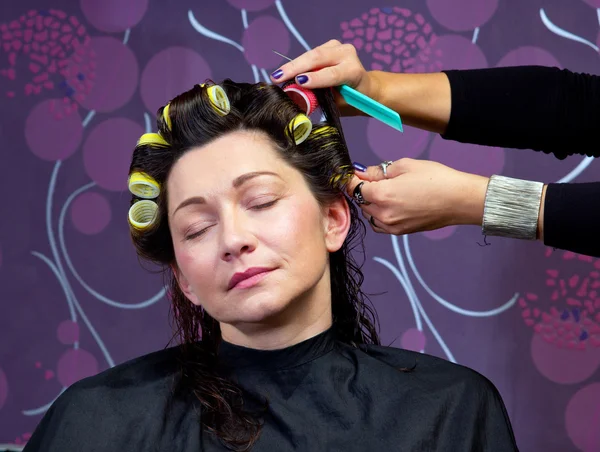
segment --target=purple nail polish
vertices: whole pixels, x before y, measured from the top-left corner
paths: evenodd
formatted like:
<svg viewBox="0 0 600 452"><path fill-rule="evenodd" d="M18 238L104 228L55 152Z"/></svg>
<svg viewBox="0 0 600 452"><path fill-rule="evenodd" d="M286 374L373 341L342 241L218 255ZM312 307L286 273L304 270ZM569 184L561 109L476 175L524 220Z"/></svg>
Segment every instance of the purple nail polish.
<svg viewBox="0 0 600 452"><path fill-rule="evenodd" d="M367 170L367 167L357 162L353 162L353 166L357 171L364 172Z"/></svg>
<svg viewBox="0 0 600 452"><path fill-rule="evenodd" d="M280 69L278 69L271 74L273 78L278 79L283 75L283 71Z"/></svg>
<svg viewBox="0 0 600 452"><path fill-rule="evenodd" d="M308 82L308 76L304 75L301 75L297 77L297 82L300 84L304 84Z"/></svg>

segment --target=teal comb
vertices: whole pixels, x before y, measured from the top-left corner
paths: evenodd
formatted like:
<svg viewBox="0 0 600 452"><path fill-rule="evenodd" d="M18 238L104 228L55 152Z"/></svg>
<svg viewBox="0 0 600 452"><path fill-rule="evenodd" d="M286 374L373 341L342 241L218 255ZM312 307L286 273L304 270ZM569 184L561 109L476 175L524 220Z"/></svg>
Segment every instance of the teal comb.
<svg viewBox="0 0 600 452"><path fill-rule="evenodd" d="M342 85L337 88L345 101L351 106L363 112L372 117L377 119L401 132L403 132L402 122L399 114L393 110L365 95L347 85Z"/></svg>
<svg viewBox="0 0 600 452"><path fill-rule="evenodd" d="M347 85L342 85L337 88L340 94L349 105L382 122L402 132L403 132L403 125L399 114L393 110L354 89ZM292 62L292 59L274 50L273 51L274 53Z"/></svg>

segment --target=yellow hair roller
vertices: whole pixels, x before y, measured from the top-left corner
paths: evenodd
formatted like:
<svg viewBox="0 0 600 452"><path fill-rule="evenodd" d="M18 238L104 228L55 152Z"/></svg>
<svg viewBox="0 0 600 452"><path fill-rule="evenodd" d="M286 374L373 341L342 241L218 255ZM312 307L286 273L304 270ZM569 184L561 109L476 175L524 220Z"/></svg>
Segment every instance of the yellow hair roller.
<svg viewBox="0 0 600 452"><path fill-rule="evenodd" d="M229 113L231 108L229 99L224 89L219 85L210 85L206 90L212 106L215 111L221 116L225 116Z"/></svg>
<svg viewBox="0 0 600 452"><path fill-rule="evenodd" d="M145 145L152 145L169 146L169 144L160 134L156 133L144 133L139 139L136 146Z"/></svg>
<svg viewBox="0 0 600 452"><path fill-rule="evenodd" d="M163 119L165 122L169 131L173 130L172 129L172 124L171 119L169 115L169 110L170 104L167 104L164 108L162 113Z"/></svg>
<svg viewBox="0 0 600 452"><path fill-rule="evenodd" d="M311 137L324 136L328 136L336 134L338 134L338 130L335 127L331 126L324 126L313 129L311 133Z"/></svg>
<svg viewBox="0 0 600 452"><path fill-rule="evenodd" d="M348 165L343 165L338 168L339 172L330 177L330 185L334 186L340 182L341 182L341 185L345 185L352 177L354 173L350 172L345 173L344 170L351 167Z"/></svg>
<svg viewBox="0 0 600 452"><path fill-rule="evenodd" d="M158 209L158 205L154 201L148 200L143 200L135 203L130 207L128 215L129 222L131 226L138 230L143 230L148 228L154 223Z"/></svg>
<svg viewBox="0 0 600 452"><path fill-rule="evenodd" d="M155 179L143 172L134 172L129 176L128 183L129 191L134 195L140 198L149 199L153 199L158 197L160 193L160 186Z"/></svg>
<svg viewBox="0 0 600 452"><path fill-rule="evenodd" d="M308 117L304 114L300 113L289 122L288 129L292 130L294 140L296 145L298 145L305 141L310 134L312 130L312 123Z"/></svg>

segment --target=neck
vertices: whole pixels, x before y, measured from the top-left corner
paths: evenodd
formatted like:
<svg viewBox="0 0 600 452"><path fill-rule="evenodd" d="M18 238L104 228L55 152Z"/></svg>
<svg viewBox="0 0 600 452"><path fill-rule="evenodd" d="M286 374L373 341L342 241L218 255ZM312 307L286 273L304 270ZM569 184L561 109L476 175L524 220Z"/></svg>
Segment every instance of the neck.
<svg viewBox="0 0 600 452"><path fill-rule="evenodd" d="M309 339L329 329L332 325L331 291L328 275L325 280L327 284L318 284L309 293L305 293L302 298L291 301L287 307L275 316L258 323L230 324L220 323L223 340L232 344L254 349L267 350L274 350L288 347Z"/></svg>

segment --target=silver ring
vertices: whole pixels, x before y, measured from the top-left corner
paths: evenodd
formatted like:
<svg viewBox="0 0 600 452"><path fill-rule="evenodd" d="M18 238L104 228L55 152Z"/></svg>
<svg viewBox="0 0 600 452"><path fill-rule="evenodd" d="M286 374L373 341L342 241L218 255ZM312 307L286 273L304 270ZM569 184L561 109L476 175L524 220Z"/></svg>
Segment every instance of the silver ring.
<svg viewBox="0 0 600 452"><path fill-rule="evenodd" d="M371 204L365 200L362 194L361 190L362 186L365 182L363 181L357 185L353 191L353 197L357 203L357 204L361 204L368 205Z"/></svg>
<svg viewBox="0 0 600 452"><path fill-rule="evenodd" d="M385 161L380 164L381 167L385 178L387 178L387 167L391 165L392 165L393 162L391 161Z"/></svg>

